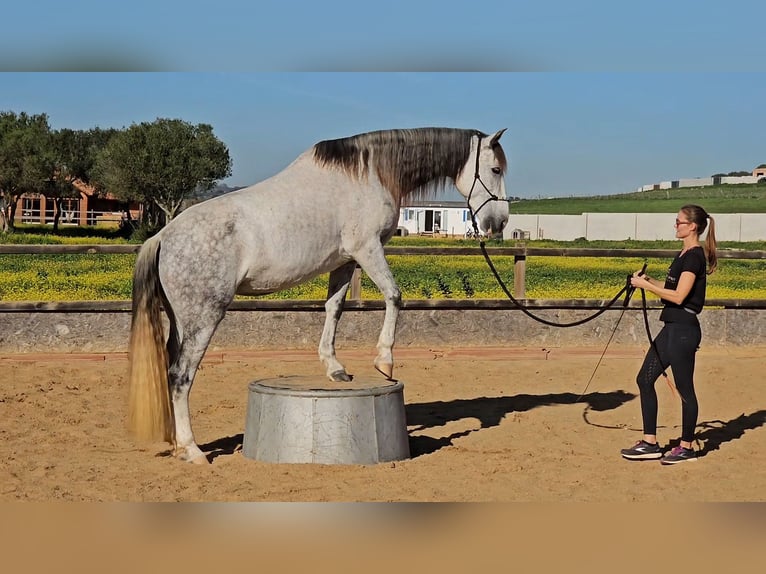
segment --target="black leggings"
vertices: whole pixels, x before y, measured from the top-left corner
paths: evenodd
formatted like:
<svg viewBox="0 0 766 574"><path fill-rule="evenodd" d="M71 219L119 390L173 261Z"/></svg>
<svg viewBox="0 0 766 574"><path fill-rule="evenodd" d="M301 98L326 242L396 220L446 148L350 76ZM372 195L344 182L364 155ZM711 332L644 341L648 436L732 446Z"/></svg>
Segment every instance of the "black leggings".
<svg viewBox="0 0 766 574"><path fill-rule="evenodd" d="M656 435L658 404L655 382L665 368L670 365L676 387L682 399L682 431L681 440L691 442L693 439L698 417L698 405L693 380L696 352L701 341L701 330L697 320L691 323L666 323L655 339L659 360L653 346L649 349L637 377L637 383L639 388L642 413L644 434Z"/></svg>

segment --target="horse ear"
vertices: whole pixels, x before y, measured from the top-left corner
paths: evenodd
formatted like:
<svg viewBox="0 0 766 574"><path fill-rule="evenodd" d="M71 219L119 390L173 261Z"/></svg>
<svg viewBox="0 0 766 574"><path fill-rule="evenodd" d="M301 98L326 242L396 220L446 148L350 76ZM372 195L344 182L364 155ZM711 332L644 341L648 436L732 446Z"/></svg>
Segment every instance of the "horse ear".
<svg viewBox="0 0 766 574"><path fill-rule="evenodd" d="M500 138L507 129L508 128L503 128L495 133L491 138L490 141L490 147L494 147L497 145Z"/></svg>

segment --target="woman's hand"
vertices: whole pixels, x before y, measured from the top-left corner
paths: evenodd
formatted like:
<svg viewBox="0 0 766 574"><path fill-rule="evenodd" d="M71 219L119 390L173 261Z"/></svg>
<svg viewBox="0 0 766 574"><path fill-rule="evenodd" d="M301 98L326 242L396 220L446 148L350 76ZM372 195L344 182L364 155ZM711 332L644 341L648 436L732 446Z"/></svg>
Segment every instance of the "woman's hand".
<svg viewBox="0 0 766 574"><path fill-rule="evenodd" d="M652 286L647 275L637 271L631 277L630 282L632 287L643 289L648 289Z"/></svg>

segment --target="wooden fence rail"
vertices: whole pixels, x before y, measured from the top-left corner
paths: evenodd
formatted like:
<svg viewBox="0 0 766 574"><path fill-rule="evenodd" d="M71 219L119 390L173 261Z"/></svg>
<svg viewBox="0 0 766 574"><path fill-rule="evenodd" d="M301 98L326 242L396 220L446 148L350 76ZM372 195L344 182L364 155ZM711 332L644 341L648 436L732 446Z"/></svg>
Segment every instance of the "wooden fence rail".
<svg viewBox="0 0 766 574"><path fill-rule="evenodd" d="M560 248L517 246L513 247L487 247L489 257L514 256L514 298L525 299L526 258L530 256L576 257L671 258L679 251L675 249L630 249L608 248ZM27 255L50 254L130 254L137 253L141 246L137 244L74 244L70 245L52 244L0 244L0 255L12 254ZM386 246L385 255L410 256L482 256L482 252L479 247L402 247ZM752 251L729 249L720 249L717 256L721 259L766 260L766 251ZM358 267L353 277L349 295L349 301L361 301L361 271ZM739 306L736 300L726 300L726 306Z"/></svg>

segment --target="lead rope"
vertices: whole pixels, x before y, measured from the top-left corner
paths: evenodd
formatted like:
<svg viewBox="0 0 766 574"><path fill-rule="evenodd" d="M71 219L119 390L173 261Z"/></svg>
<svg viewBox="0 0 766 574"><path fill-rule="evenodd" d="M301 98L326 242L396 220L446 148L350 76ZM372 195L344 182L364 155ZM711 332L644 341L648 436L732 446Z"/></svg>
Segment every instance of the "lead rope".
<svg viewBox="0 0 766 574"><path fill-rule="evenodd" d="M585 387L579 396L574 402L577 403L581 401L585 395L605 355L615 333L624 314L627 307L624 306L616 322L602 353L601 354Z"/></svg>
<svg viewBox="0 0 766 574"><path fill-rule="evenodd" d="M486 249L485 241L481 239L479 245L486 262L504 293L512 303L526 315L534 320L547 325L557 327L570 327L582 325L598 317L608 309L626 292L626 298L624 304L626 306L633 292L628 282L612 299L608 304L600 309L594 314L586 318L568 323L560 323L544 319L533 314L511 294L492 262ZM476 216L485 205L492 201L509 201L508 199L496 197L482 181L479 171L479 157L481 136L478 136L474 178L467 200L468 207L475 236L480 237ZM474 212L470 202L477 180L489 196Z"/></svg>
<svg viewBox="0 0 766 574"><path fill-rule="evenodd" d="M654 352L660 365L662 364L656 344L651 332L649 325L645 290L641 289L642 311L645 329L651 348ZM619 430L626 429L636 431L641 431L644 429L630 428L626 425L621 425L617 426L594 423L588 420L588 411L591 409L589 404L583 411L583 420L589 425L601 428ZM665 369L661 373L674 395L683 401L675 386L670 380ZM575 402L576 403L582 399L605 353L605 349L584 390ZM608 348L609 342L606 343Z"/></svg>
<svg viewBox="0 0 766 574"><path fill-rule="evenodd" d="M517 301L510 292L494 266L486 250L485 241L480 241L480 247L488 265L498 283L505 294L523 313L536 321L550 326L559 327L569 327L581 325L594 319L603 313L613 305L624 293L625 297L623 307L613 328L609 338L593 371L584 389L578 398L574 402L580 402L587 391L604 357L628 306L631 297L635 289L630 286L630 275L625 286L612 298L608 304L600 309L594 314L586 318L568 323L560 323L546 320L533 314L524 306ZM644 313L645 311L645 299L644 301Z"/></svg>
<svg viewBox="0 0 766 574"><path fill-rule="evenodd" d="M525 314L536 321L550 326L559 327L568 327L579 326L596 318L602 314L612 306L623 294L628 292L628 285L624 286L606 305L602 307L595 313L589 317L568 323L561 323L547 320L532 313L511 294L492 262L486 250L485 241L480 241L480 247L487 263L495 278L506 296ZM624 305L626 306L630 296L627 296Z"/></svg>
<svg viewBox="0 0 766 574"><path fill-rule="evenodd" d="M575 402L579 402L587 390L604 356L624 314L635 288L631 287L629 275L625 286L604 306L594 314L586 318L568 323L560 323L544 319L533 314L512 295L496 269L486 249L485 241L481 239L479 245L486 262L502 290L509 300L526 315L536 321L549 326L558 327L570 327L582 325L598 317L611 307L624 293L625 297L622 310L596 366L584 390ZM478 135L474 179L467 199L467 203L475 236L480 237L476 216L486 204L492 201L502 201L509 202L508 199L498 197L482 182L479 170L480 145L482 136ZM477 181L480 183L489 196L474 212L470 202Z"/></svg>

